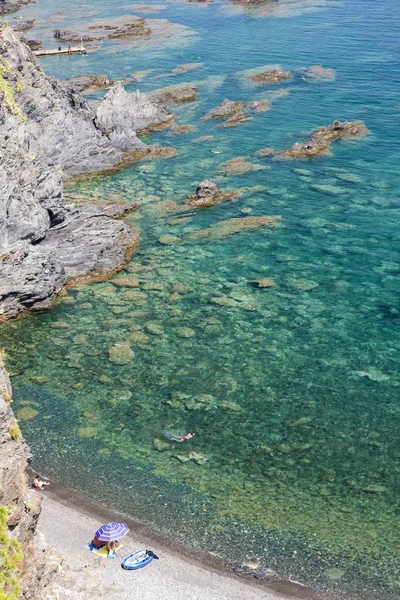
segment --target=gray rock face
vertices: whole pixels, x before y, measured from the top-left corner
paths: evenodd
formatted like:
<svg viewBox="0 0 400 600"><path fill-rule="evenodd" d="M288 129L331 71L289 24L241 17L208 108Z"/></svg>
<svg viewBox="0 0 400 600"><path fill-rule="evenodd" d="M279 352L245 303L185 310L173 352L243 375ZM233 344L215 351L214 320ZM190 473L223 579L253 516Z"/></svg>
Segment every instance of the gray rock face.
<svg viewBox="0 0 400 600"><path fill-rule="evenodd" d="M138 139L135 132L162 126L171 120L171 116L162 108L151 101L147 95L137 91L131 94L127 93L120 82L117 82L106 94L96 113L95 124L101 132L107 135L112 143L126 152L133 152L140 148L141 143Z"/></svg>
<svg viewBox="0 0 400 600"><path fill-rule="evenodd" d="M7 63L7 71L3 73L4 91L0 91L0 319L12 317L27 309L42 309L50 305L52 299L68 280L106 274L117 269L124 259L127 249L138 242L138 232L114 218L137 206L88 207L72 210L63 199L63 179L86 173L99 172L113 169L127 161L126 152L148 151L152 149L139 140L134 128L148 128L152 123L160 124L169 118L163 109L153 104L142 94L127 94L120 85L111 92L100 107L98 117L81 95L73 90L63 90L57 81L44 75L39 64L28 48L9 27L0 28L0 59ZM122 119L117 113L122 110Z"/></svg>

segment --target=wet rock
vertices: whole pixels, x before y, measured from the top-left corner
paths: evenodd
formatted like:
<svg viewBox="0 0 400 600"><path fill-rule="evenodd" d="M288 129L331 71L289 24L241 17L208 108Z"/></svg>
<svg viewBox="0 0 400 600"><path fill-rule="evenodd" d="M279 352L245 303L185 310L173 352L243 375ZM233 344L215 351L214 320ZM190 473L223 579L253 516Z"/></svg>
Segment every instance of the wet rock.
<svg viewBox="0 0 400 600"><path fill-rule="evenodd" d="M266 148L261 149L256 152L256 155L260 157L266 157L271 156L275 154L275 150L271 148L266 147Z"/></svg>
<svg viewBox="0 0 400 600"><path fill-rule="evenodd" d="M220 202L228 201L235 198L238 198L239 194L238 192L223 192L217 188L216 184L207 180L200 183L195 192L188 199L186 203L188 206L196 208L203 208L212 206Z"/></svg>
<svg viewBox="0 0 400 600"><path fill-rule="evenodd" d="M153 91L148 94L149 98L153 101L162 104L172 104L190 101L195 99L198 93L194 84L182 84L180 85L170 86L158 89Z"/></svg>
<svg viewBox="0 0 400 600"><path fill-rule="evenodd" d="M233 101L225 99L221 104L209 112L204 118L205 120L218 119L225 119L228 124L232 125L236 125L243 121L248 120L248 113L244 109L244 102L238 101Z"/></svg>
<svg viewBox="0 0 400 600"><path fill-rule="evenodd" d="M140 17L136 17L129 22L116 27L107 37L110 39L115 39L125 37L131 38L135 38L145 36L149 36L151 33L151 28L147 26L147 25L144 19ZM101 27L106 30L110 30L110 25L106 25Z"/></svg>
<svg viewBox="0 0 400 600"><path fill-rule="evenodd" d="M193 125L180 125L174 124L170 126L169 131L167 135L169 136L180 135L184 134L189 133L195 130L197 128Z"/></svg>
<svg viewBox="0 0 400 600"><path fill-rule="evenodd" d="M34 51L39 49L42 47L42 43L40 40L34 39L25 39L22 41L27 44L30 49Z"/></svg>
<svg viewBox="0 0 400 600"><path fill-rule="evenodd" d="M192 329L188 327L180 327L175 330L175 335L180 338L190 338L194 336L196 332Z"/></svg>
<svg viewBox="0 0 400 600"><path fill-rule="evenodd" d="M82 75L59 81L60 85L63 89L70 90L74 90L80 92L89 90L93 90L104 89L114 85L115 82L111 80L105 75Z"/></svg>
<svg viewBox="0 0 400 600"><path fill-rule="evenodd" d="M204 118L205 120L218 119L225 120L221 127L229 127L236 126L244 122L252 120L252 117L248 115L250 112L259 113L265 112L271 108L271 103L266 100L254 101L246 103L239 101L232 101L226 98L220 105L208 112Z"/></svg>
<svg viewBox="0 0 400 600"><path fill-rule="evenodd" d="M368 135L369 131L363 122L334 121L331 125L316 130L308 140L302 143L298 142L288 149L283 151L279 151L275 153L278 157L286 159L309 158L315 156L326 154L330 149L330 143L334 140L358 137Z"/></svg>
<svg viewBox="0 0 400 600"><path fill-rule="evenodd" d="M273 68L271 69L267 69L261 72L250 75L248 79L252 82L258 85L267 85L276 84L291 78L294 76L291 72L280 69Z"/></svg>
<svg viewBox="0 0 400 600"><path fill-rule="evenodd" d="M33 19L29 20L22 20L15 23L12 23L11 26L14 31L24 31L30 29L34 26L35 21L36 20Z"/></svg>
<svg viewBox="0 0 400 600"><path fill-rule="evenodd" d="M191 237L195 239L216 240L245 231L253 231L262 228L275 228L282 217L277 216L271 217L264 216L254 217L250 216L248 217L234 218L222 221L219 222L206 229L200 230L192 234Z"/></svg>
<svg viewBox="0 0 400 600"><path fill-rule="evenodd" d="M83 42L90 42L96 40L100 40L104 39L104 36L95 36L88 33L80 32L64 29L53 29L53 37L57 40L61 42L70 42L80 44Z"/></svg>
<svg viewBox="0 0 400 600"><path fill-rule="evenodd" d="M108 349L109 358L110 362L120 365L124 365L130 363L133 359L135 355L131 349L128 343L116 343Z"/></svg>

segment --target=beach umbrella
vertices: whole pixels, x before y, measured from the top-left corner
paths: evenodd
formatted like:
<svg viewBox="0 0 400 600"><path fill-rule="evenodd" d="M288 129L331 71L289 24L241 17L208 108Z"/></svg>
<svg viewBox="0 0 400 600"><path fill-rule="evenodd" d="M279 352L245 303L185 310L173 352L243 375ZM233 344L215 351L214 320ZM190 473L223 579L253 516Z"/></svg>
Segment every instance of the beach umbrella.
<svg viewBox="0 0 400 600"><path fill-rule="evenodd" d="M107 542L114 541L119 539L128 533L129 529L126 524L118 522L112 522L102 526L96 531L95 536L101 541Z"/></svg>

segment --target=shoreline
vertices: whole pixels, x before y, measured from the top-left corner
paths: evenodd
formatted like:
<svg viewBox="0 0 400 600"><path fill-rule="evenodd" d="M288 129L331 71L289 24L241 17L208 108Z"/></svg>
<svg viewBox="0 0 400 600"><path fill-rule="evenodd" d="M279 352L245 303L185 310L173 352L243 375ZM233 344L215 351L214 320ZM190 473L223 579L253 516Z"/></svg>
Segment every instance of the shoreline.
<svg viewBox="0 0 400 600"><path fill-rule="evenodd" d="M84 523L88 525L88 531L91 531L89 524L93 527L97 527L103 522L111 521L119 518L128 524L131 532L127 539L140 546L149 547L169 561L176 561L181 567L185 566L195 579L199 576L206 585L207 579L232 589L233 596L220 596L220 598L232 598L276 600L294 599L315 600L344 600L343 596L318 592L302 584L283 579L270 583L259 581L250 575L243 577L234 574L227 561L219 557L192 549L178 541L148 526L87 498L68 488L52 483L51 489L47 488L41 495L43 499L43 510L39 520L38 531L44 533L47 543L61 554L67 563L69 559L69 545L75 543L76 535L72 523L79 527ZM59 538L58 529L67 525L69 539ZM124 548L119 554L117 562L129 553L126 548L128 544L124 543ZM89 558L90 554L82 545L83 557ZM237 595L241 588L249 591L244 595ZM57 534L52 535L55 521L57 524ZM189 596L185 593L186 598L198 598L198 596ZM202 595L202 600L208 600L209 596ZM151 572L145 569L142 571Z"/></svg>

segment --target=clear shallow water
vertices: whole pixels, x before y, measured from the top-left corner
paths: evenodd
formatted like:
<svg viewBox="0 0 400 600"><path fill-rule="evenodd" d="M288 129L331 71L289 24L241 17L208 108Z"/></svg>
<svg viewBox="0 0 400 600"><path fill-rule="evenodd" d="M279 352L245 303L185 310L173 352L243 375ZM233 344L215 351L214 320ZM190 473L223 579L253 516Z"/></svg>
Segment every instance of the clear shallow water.
<svg viewBox="0 0 400 600"><path fill-rule="evenodd" d="M139 87L144 91L185 81L200 82L197 101L174 108L180 123L195 124L198 130L183 136L154 133L148 140L177 148L176 159L135 165L111 177L95 179L71 186L67 191L80 203L88 198L140 200L142 207L127 219L142 228L141 246L121 275L138 279L139 287L121 286L110 281L70 289L52 311L8 324L0 329L0 344L6 348L15 392L14 408L25 420L20 423L40 467L54 477L174 534L233 559L258 557L264 565L276 564L282 573L329 588L361 590L363 599L378 589L378 597L398 595L399 345L398 169L399 151L396 128L399 118L396 71L398 29L394 1L381 2L332 3L291 17L267 18L230 9L220 2L206 7L172 2L151 18L167 18L191 29L166 43L144 47L106 42L100 51L86 57L43 60L45 71L60 77L95 72L122 79L137 70L156 69ZM362 119L371 131L369 138L332 145L332 156L311 161L273 162L254 156L261 147L285 148L335 119ZM254 88L245 83L239 72L270 63L292 70L320 63L337 71L335 82L304 83L297 78L281 86ZM249 188L239 200L193 214L178 225L163 200L181 203L205 177L228 189ZM201 117L225 98L247 101L273 97L273 109L234 129L222 129ZM282 215L282 225L273 231L244 232L213 242L193 240L193 232L244 213L254 215ZM256 169L234 177L221 170L221 163L239 155L247 158ZM76 9L76 17L91 11L104 18L126 14L124 3ZM135 354L132 362L121 366L110 361L109 349L117 343L128 344ZM58 9L58 4L39 2L19 14L41 18ZM170 75L174 66L199 61L205 65L180 77ZM172 432L196 431L190 444L176 445L169 441ZM59 24L56 14L54 23L39 23L38 35L51 45L50 31ZM248 282L261 277L273 278L275 288L256 290ZM168 232L180 240L164 247L157 240ZM74 21L68 14L59 25L68 28ZM190 289L176 296L176 282ZM282 88L290 94L278 96L273 93Z"/></svg>

